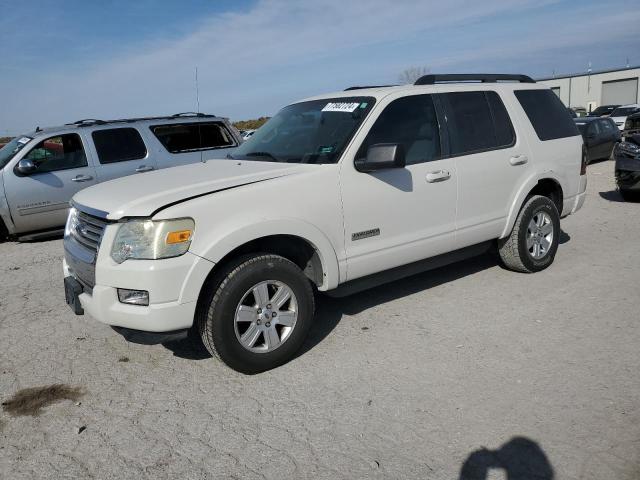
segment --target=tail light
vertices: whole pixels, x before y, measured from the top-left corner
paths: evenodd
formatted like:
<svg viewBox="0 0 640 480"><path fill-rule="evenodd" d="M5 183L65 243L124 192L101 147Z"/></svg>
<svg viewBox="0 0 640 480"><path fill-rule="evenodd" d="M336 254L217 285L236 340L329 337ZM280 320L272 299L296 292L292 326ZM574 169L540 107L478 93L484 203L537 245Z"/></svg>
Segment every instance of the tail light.
<svg viewBox="0 0 640 480"><path fill-rule="evenodd" d="M582 155L581 166L580 175L586 175L587 163L587 150L585 145L583 145L582 148Z"/></svg>

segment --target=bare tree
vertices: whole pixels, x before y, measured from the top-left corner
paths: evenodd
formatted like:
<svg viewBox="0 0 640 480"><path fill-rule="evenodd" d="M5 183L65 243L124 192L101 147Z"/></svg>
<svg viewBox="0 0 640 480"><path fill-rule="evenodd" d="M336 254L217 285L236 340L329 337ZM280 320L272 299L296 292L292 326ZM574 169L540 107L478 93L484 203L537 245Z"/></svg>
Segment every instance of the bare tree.
<svg viewBox="0 0 640 480"><path fill-rule="evenodd" d="M399 84L413 84L416 80L422 76L430 73L430 68L426 66L417 67L413 66L405 69L399 76Z"/></svg>

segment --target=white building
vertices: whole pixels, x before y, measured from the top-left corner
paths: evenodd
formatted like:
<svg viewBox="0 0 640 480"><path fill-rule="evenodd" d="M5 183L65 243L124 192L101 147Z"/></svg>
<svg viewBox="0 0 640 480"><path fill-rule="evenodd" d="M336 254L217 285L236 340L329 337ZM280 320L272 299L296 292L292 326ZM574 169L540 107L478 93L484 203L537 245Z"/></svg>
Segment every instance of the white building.
<svg viewBox="0 0 640 480"><path fill-rule="evenodd" d="M548 85L569 108L585 108L588 112L602 105L620 105L640 103L639 81L640 77L640 65L621 69L600 71L538 79L538 82Z"/></svg>

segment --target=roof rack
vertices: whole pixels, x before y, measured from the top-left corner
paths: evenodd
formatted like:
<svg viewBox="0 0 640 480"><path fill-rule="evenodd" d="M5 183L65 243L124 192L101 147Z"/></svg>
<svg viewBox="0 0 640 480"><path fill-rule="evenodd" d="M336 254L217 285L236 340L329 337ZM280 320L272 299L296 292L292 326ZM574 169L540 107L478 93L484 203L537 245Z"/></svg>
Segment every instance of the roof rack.
<svg viewBox="0 0 640 480"><path fill-rule="evenodd" d="M139 121L152 120L168 120L182 118L217 118L215 114L210 114L191 112L182 112L171 115L163 116L143 117L123 119L106 120L94 119L83 119L65 125L82 127L96 125L101 125L117 123L131 123Z"/></svg>
<svg viewBox="0 0 640 480"><path fill-rule="evenodd" d="M345 89L344 91L348 91L364 89L377 88L383 88L397 86L395 85L374 85L370 86L352 86Z"/></svg>
<svg viewBox="0 0 640 480"><path fill-rule="evenodd" d="M524 83L537 83L532 78L526 75L518 74L431 74L420 77L413 85L432 85L438 83L469 82L494 83L502 81L508 82L509 81Z"/></svg>

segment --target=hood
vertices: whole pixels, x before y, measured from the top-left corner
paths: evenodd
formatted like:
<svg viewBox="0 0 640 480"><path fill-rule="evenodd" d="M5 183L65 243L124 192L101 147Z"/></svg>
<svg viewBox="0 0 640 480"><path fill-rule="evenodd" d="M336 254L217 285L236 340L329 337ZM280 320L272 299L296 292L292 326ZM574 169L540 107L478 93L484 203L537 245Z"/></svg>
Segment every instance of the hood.
<svg viewBox="0 0 640 480"><path fill-rule="evenodd" d="M148 217L167 206L194 198L253 183L290 175L318 167L310 164L286 164L274 162L263 162L239 160L212 160L205 163L197 163L124 177L93 186L79 192L72 198L72 203L89 213L112 220L117 220L124 217Z"/></svg>

